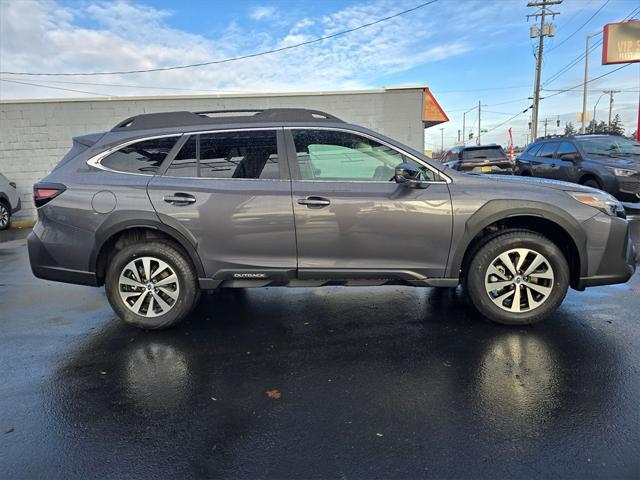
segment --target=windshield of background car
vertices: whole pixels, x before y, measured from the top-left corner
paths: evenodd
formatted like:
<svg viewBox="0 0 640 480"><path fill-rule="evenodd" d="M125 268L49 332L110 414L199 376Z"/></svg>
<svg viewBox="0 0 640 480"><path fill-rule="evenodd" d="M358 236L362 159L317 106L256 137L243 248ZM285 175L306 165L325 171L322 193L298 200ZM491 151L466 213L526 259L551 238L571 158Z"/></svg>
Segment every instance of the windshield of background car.
<svg viewBox="0 0 640 480"><path fill-rule="evenodd" d="M635 141L620 137L598 137L596 138L580 138L576 139L584 151L587 155L610 156L626 156L631 155L636 156L640 156L640 143Z"/></svg>
<svg viewBox="0 0 640 480"><path fill-rule="evenodd" d="M481 148L465 149L462 154L462 159L503 159L507 156L501 147L494 147L490 148Z"/></svg>

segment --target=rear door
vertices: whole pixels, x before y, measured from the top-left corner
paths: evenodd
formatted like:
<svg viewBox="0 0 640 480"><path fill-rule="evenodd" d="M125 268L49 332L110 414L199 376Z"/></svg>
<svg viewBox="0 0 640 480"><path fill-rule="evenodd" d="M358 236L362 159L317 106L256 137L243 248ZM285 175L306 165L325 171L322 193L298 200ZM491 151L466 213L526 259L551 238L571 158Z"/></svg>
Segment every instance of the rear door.
<svg viewBox="0 0 640 480"><path fill-rule="evenodd" d="M173 160L163 173L154 177L148 185L149 196L162 221L192 236L197 243L197 249L207 276L219 280L256 279L277 280L295 277L296 263L295 232L288 167L284 157L282 130L274 128L207 132L189 136Z"/></svg>
<svg viewBox="0 0 640 480"><path fill-rule="evenodd" d="M554 178L560 180L577 183L579 179L578 174L579 169L578 166L580 159L580 155L574 143L570 141L562 141L559 146L555 154L558 170Z"/></svg>
<svg viewBox="0 0 640 480"><path fill-rule="evenodd" d="M452 220L451 203L447 183L437 172L388 144L360 133L339 129L302 128L285 130L288 134L289 159L292 163L292 188L297 237L299 278L307 279L361 278L366 279L419 279L444 275L451 238ZM416 189L397 184L393 179L395 166L403 162L415 163L429 183L426 189Z"/></svg>
<svg viewBox="0 0 640 480"><path fill-rule="evenodd" d="M554 157L555 152L558 148L559 142L555 141L544 143L536 155L535 163L532 168L535 177L554 178L557 174L557 163Z"/></svg>

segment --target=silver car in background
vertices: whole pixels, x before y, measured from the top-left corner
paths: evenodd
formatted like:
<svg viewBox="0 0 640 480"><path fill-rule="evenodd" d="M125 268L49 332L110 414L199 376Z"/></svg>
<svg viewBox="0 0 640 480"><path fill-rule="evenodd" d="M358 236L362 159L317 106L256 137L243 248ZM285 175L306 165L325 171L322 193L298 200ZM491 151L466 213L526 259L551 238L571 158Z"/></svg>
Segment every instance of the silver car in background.
<svg viewBox="0 0 640 480"><path fill-rule="evenodd" d="M14 182L10 181L0 172L0 231L9 228L11 220L11 216L19 210L21 205L20 199Z"/></svg>

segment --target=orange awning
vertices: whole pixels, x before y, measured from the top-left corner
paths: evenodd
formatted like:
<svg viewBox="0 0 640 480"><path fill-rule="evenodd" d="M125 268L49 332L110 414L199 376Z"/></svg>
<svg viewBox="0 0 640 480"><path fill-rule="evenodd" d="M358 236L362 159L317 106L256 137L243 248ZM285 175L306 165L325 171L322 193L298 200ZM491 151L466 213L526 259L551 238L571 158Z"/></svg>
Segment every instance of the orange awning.
<svg viewBox="0 0 640 480"><path fill-rule="evenodd" d="M425 88L423 98L423 111L422 118L425 129L449 121L448 117L434 97L429 88Z"/></svg>

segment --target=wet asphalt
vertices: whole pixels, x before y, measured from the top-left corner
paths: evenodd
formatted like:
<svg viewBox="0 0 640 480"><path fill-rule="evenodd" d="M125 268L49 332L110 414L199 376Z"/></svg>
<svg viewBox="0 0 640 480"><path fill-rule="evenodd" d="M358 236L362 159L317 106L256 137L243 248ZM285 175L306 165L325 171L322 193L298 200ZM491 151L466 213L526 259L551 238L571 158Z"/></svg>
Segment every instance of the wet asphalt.
<svg viewBox="0 0 640 480"><path fill-rule="evenodd" d="M405 287L225 290L203 296L202 303L189 319L172 331L144 332L120 323L109 308L103 290L37 280L30 274L24 239L0 242L0 475L4 478L403 478L640 478L640 277L637 273L628 284L571 292L561 307L549 320L531 327L504 327L485 322L463 302L461 291Z"/></svg>

